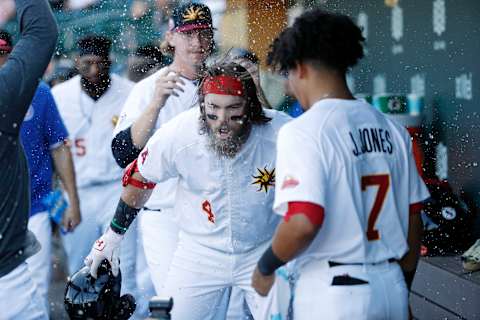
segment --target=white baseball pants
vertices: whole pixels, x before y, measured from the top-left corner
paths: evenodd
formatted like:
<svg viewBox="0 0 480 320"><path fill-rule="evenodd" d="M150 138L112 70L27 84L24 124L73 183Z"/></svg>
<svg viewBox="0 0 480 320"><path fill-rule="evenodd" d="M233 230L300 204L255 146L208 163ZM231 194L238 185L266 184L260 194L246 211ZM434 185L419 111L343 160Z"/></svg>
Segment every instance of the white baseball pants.
<svg viewBox="0 0 480 320"><path fill-rule="evenodd" d="M26 262L24 262L6 275L0 278L0 306L1 314L0 318L3 320L15 320L19 319L26 320L48 320L48 314L43 301L31 276Z"/></svg>
<svg viewBox="0 0 480 320"><path fill-rule="evenodd" d="M329 267L327 261L312 261L299 269L299 278L296 284L295 295L293 304L294 320L310 319L327 319L332 320L349 319L370 320L377 319L404 320L408 319L408 293L401 268L396 262L391 263L387 262L375 265L346 265ZM346 275L369 282L368 284L352 285L332 285L333 277Z"/></svg>
<svg viewBox="0 0 480 320"><path fill-rule="evenodd" d="M269 244L268 242L247 253L241 254L229 254L201 246L180 232L178 246L173 258L167 280L162 295L167 296L172 296L174 300L172 315L172 320L223 320L227 318L230 297L233 287L242 293L236 297L243 297L254 318L259 319L259 315L263 313L262 299L256 294L251 286L251 277L258 260ZM234 301L237 306L238 301Z"/></svg>
<svg viewBox="0 0 480 320"><path fill-rule="evenodd" d="M32 278L37 286L38 293L43 301L46 310L49 310L48 296L48 292L51 273L51 262L52 232L51 224L48 212L40 212L29 218L28 225L28 229L35 235L41 246L41 250L26 260Z"/></svg>
<svg viewBox="0 0 480 320"><path fill-rule="evenodd" d="M179 230L172 209L158 211L142 210L139 214L139 233L142 239L145 257L150 275L157 295L161 293L164 286L173 256L177 246Z"/></svg>

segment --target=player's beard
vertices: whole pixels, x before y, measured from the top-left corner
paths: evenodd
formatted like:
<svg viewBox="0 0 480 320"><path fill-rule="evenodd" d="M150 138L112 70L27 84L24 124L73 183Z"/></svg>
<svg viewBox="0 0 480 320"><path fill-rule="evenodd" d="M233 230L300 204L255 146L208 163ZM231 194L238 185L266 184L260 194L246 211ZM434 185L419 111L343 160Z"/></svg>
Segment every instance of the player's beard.
<svg viewBox="0 0 480 320"><path fill-rule="evenodd" d="M97 82L91 82L88 78L81 76L81 84L83 89L92 99L97 100L107 91L111 84L111 80L109 74L107 73L105 74L99 75L98 80Z"/></svg>
<svg viewBox="0 0 480 320"><path fill-rule="evenodd" d="M243 145L248 138L251 128L251 122L247 119L242 121L242 126L237 130L232 132L231 136L225 139L221 139L217 137L217 131L223 128L227 128L231 130L228 126L224 126L219 128L214 132L207 123L203 117L200 121L200 133L207 133L208 142L207 146L211 151L215 152L218 156L223 157L230 158L234 158L236 154L240 151Z"/></svg>

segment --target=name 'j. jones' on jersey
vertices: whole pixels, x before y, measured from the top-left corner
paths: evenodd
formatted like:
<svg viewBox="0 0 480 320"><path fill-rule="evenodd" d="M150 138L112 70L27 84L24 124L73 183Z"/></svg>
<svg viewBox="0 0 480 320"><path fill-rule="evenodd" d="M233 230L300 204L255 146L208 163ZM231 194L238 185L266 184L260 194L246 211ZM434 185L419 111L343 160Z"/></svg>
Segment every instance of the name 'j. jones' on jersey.
<svg viewBox="0 0 480 320"><path fill-rule="evenodd" d="M349 132L349 134L353 144L353 150L352 148L353 155L357 157L363 154L368 153L385 153L392 154L393 150L393 145L391 139L391 135L389 131L385 129L379 128L361 128L356 132Z"/></svg>

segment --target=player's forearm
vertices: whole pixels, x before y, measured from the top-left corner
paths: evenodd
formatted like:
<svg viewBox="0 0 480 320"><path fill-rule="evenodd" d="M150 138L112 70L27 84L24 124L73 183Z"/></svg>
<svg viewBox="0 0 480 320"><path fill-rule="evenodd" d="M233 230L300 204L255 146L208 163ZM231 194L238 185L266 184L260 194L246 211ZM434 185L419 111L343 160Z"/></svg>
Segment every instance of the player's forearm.
<svg viewBox="0 0 480 320"><path fill-rule="evenodd" d="M407 240L409 246L409 250L399 263L402 269L408 289L410 290L412 285L418 262L420 255L421 240L423 232L423 226L420 214L415 214L410 216L409 223L408 239Z"/></svg>
<svg viewBox="0 0 480 320"><path fill-rule="evenodd" d="M320 227L312 224L306 216L301 214L293 215L288 221L282 221L279 225L272 243L272 247L273 251L282 261L286 262L290 261L307 248L315 237Z"/></svg>
<svg viewBox="0 0 480 320"><path fill-rule="evenodd" d="M277 229L271 246L264 252L257 265L258 272L264 276L271 276L279 267L292 260L300 253L308 247L315 237L321 225L316 225L311 222L308 217L302 214L297 214L292 216L286 221L281 222Z"/></svg>
<svg viewBox="0 0 480 320"><path fill-rule="evenodd" d="M153 135L157 120L160 110L157 106L152 103L147 108L136 121L132 124L131 131L132 140L134 145L139 149L143 149L145 146L149 138Z"/></svg>
<svg viewBox="0 0 480 320"><path fill-rule="evenodd" d="M408 237L407 241L409 246L409 250L405 256L401 259L400 263L402 270L407 271L415 271L416 269L420 254L421 241L423 232L423 226L420 214L416 214L411 216L410 215Z"/></svg>
<svg viewBox="0 0 480 320"><path fill-rule="evenodd" d="M55 170L59 176L65 191L67 192L71 206L79 208L79 200L76 185L76 180L72 155L70 150L67 146L63 145L59 147L52 150L51 153L54 165Z"/></svg>

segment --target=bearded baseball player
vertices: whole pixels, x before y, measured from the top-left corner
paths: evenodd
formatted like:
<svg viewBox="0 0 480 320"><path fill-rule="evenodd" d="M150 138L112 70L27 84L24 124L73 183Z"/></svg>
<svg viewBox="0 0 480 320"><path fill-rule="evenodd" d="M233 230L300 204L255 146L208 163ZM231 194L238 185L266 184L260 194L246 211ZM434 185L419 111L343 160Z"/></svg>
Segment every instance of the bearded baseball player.
<svg viewBox="0 0 480 320"><path fill-rule="evenodd" d="M163 294L174 297L173 319L225 319L231 288L237 288L244 292L246 301L254 317L260 312L261 306L250 284L251 275L259 257L269 244L278 220L272 210L273 196L273 187L275 183L275 140L279 128L290 119L284 113L263 109L258 99L255 85L250 74L242 66L232 63L210 67L199 88L200 107L185 111L158 129L135 162L128 166L124 178L125 188L110 228L94 245L86 262L94 274L102 259L107 259L114 265L118 263L116 252L125 231L148 199L156 183L177 177L178 182L175 210L178 216L180 229L179 242L172 261Z"/></svg>
<svg viewBox="0 0 480 320"><path fill-rule="evenodd" d="M62 238L68 258L69 273L72 274L82 267L91 247L91 243L102 234L108 226L112 216L99 214L106 208L115 208L116 198L121 194L121 186L119 182L122 176L122 170L116 165L110 149L109 141L117 122L122 107L132 87L132 82L109 72L111 63L109 56L111 47L111 40L101 36L94 35L84 37L78 41L78 50L77 67L80 74L67 81L56 86L51 90L70 136L76 179L83 221L73 232L66 234ZM122 247L122 290L129 293L135 294L135 239L130 236L134 232L130 231Z"/></svg>
<svg viewBox="0 0 480 320"><path fill-rule="evenodd" d="M274 282L273 272L281 265L294 259L299 276L294 293L293 311L295 319L408 319L408 294L418 259L421 224L419 209L429 194L417 171L413 157L411 139L404 128L388 119L370 105L355 99L346 84L345 74L363 55L361 30L346 16L327 13L318 9L305 12L274 41L269 57L269 63L288 76L288 81L296 97L307 112L283 127L278 135L277 176L274 210L284 217L274 236L272 244L264 253L253 276L253 286L259 294L266 295Z"/></svg>

